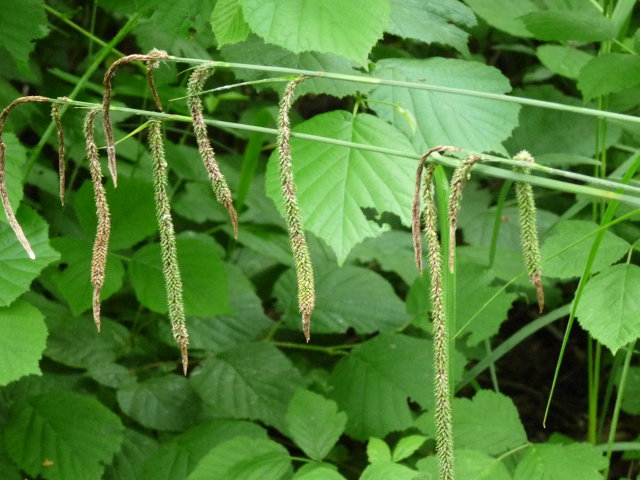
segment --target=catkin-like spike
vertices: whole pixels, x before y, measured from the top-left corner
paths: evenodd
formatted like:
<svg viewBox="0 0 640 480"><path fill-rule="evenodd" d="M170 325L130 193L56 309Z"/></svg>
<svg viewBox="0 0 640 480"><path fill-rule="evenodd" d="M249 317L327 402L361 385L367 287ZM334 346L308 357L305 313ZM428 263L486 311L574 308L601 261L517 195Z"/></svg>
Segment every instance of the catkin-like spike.
<svg viewBox="0 0 640 480"><path fill-rule="evenodd" d="M461 205L463 190L467 180L470 178L470 172L473 165L479 161L480 157L472 155L460 163L455 170L451 180L451 191L448 208L449 224L449 272L454 273L457 224L458 215Z"/></svg>
<svg viewBox="0 0 640 480"><path fill-rule="evenodd" d="M92 304L94 321L99 333L101 329L101 294L105 278L111 224L109 208L107 201L106 192L102 181L103 177L96 143L94 137L94 124L95 118L101 111L93 110L87 114L84 124L84 133L86 145L86 150L96 206L97 226L93 249L91 265L91 282L93 286L93 299Z"/></svg>
<svg viewBox="0 0 640 480"><path fill-rule="evenodd" d="M65 185L65 154L64 135L61 122L60 113L61 104L57 103L52 103L51 110L51 115L57 129L58 141L58 161L59 183L59 197L62 205L64 205Z"/></svg>
<svg viewBox="0 0 640 480"><path fill-rule="evenodd" d="M430 292L432 307L434 358L435 419L436 429L436 450L440 465L440 480L454 480L454 443L453 436L451 402L449 386L449 339L445 311L443 285L443 260L437 228L437 213L432 186L432 179L435 168L435 164L429 164L426 169L424 184L424 230L428 245L429 268L431 279L431 287Z"/></svg>
<svg viewBox="0 0 640 480"><path fill-rule="evenodd" d="M20 225L17 219L9 201L6 180L6 146L2 139L5 122L11 110L20 104L34 102L50 102L50 98L39 96L25 96L15 100L6 107L0 114L0 200L2 204L9 223L19 242L27 253L30 259L36 259L35 254Z"/></svg>
<svg viewBox="0 0 640 480"><path fill-rule="evenodd" d="M112 80L117 70L122 66L135 61L155 62L169 57L165 51L155 49L145 55L139 54L135 54L123 57L112 63L104 75L103 86L104 91L102 108L103 114L103 126L107 148L108 166L115 186L117 186L117 177L116 156L115 143L110 113L110 109L112 90ZM152 92L156 90L153 85Z"/></svg>
<svg viewBox="0 0 640 480"><path fill-rule="evenodd" d="M174 337L180 349L184 375L187 375L188 363L188 349L189 341L184 308L183 293L183 287L178 263L176 241L167 188L168 184L167 167L164 150L162 129L160 120L150 122L148 139L150 151L153 162L153 178L157 218L159 227L162 262L168 306L168 311Z"/></svg>
<svg viewBox="0 0 640 480"><path fill-rule="evenodd" d="M288 83L279 106L277 147L279 158L279 166L281 186L284 202L285 217L287 222L297 277L299 309L302 315L302 323L303 331L306 341L310 341L311 314L315 306L315 293L313 268L304 230L301 213L298 204L292 164L290 141L291 132L289 114L295 89L297 85L306 79L306 77L300 77Z"/></svg>
<svg viewBox="0 0 640 480"><path fill-rule="evenodd" d="M530 184L523 182L515 182L516 197L520 215L521 239L525 266L529 274L530 281L536 287L537 299L540 313L544 308L544 293L542 285L541 268L541 261L538 236L537 223L537 213L533 191ZM521 151L514 158L514 160L534 163L535 161L532 155L526 151ZM530 168L516 167L515 170L525 174L530 174Z"/></svg>
<svg viewBox="0 0 640 480"><path fill-rule="evenodd" d="M422 262L421 227L420 224L420 192L422 180L422 174L425 163L431 154L435 152L442 153L449 151L453 151L460 150L456 147L448 146L437 146L430 149L421 156L416 172L416 180L413 203L412 206L412 232L415 258L416 266L421 276L423 271Z"/></svg>
<svg viewBox="0 0 640 480"><path fill-rule="evenodd" d="M233 204L232 194L223 175L220 170L218 163L215 157L215 153L208 137L206 125L204 121L202 101L200 97L205 81L210 77L213 72L213 68L207 65L202 65L194 70L190 77L187 90L188 96L187 101L193 123L193 127L202 160L207 171L217 201L225 207L230 217L236 239L238 229L237 214Z"/></svg>

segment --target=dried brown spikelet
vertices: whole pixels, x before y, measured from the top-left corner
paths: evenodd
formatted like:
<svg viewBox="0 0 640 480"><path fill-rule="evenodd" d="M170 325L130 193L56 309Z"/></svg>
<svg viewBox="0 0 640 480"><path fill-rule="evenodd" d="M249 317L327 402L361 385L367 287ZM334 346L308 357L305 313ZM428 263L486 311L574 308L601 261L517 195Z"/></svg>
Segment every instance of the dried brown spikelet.
<svg viewBox="0 0 640 480"><path fill-rule="evenodd" d="M158 110L163 112L163 107L155 84L155 80L153 74L153 69L158 68L160 63L157 56L162 54L166 55L166 52L161 51L156 49L152 49L148 54L150 56L156 56L155 60L150 60L146 61L146 75L147 81L155 103Z"/></svg>
<svg viewBox="0 0 640 480"><path fill-rule="evenodd" d="M278 149L281 186L284 202L285 217L287 222L297 277L299 309L302 315L302 325L305 338L309 343L310 337L311 314L315 306L315 293L313 268L304 230L301 214L296 194L290 144L290 138L291 134L289 113L295 89L298 84L304 81L306 77L300 77L288 83L279 106L277 147Z"/></svg>
<svg viewBox="0 0 640 480"><path fill-rule="evenodd" d="M535 200L532 187L529 183L521 182L515 182L516 198L520 214L521 240L523 251L523 258L531 283L535 286L540 314L544 308L544 293L542 284L541 269L541 259L539 245L537 223L537 212L535 204ZM533 163L536 162L529 152L525 151L521 151L514 158L514 160ZM530 168L515 167L516 171L526 174L530 174Z"/></svg>
<svg viewBox="0 0 640 480"><path fill-rule="evenodd" d="M455 261L456 235L458 214L461 206L462 196L463 190L466 183L470 176L470 172L473 165L479 161L480 157L472 155L460 163L455 170L451 180L451 192L449 202L448 214L449 218L449 271L453 274Z"/></svg>
<svg viewBox="0 0 640 480"><path fill-rule="evenodd" d="M162 129L160 120L150 122L148 139L151 156L153 160L153 176L156 210L160 234L161 253L168 306L168 312L173 335L180 348L184 375L187 375L188 363L188 349L189 341L184 308L183 293L183 287L179 268L175 235L167 189L168 182L167 171L167 164L164 150Z"/></svg>
<svg viewBox="0 0 640 480"><path fill-rule="evenodd" d="M455 151L460 150L456 147L448 146L437 146L430 149L421 156L416 172L416 180L413 203L412 204L412 232L415 258L416 266L421 276L423 271L422 260L421 230L420 217L421 210L420 207L420 192L422 181L422 173L425 163L431 154L435 152L442 153L449 151Z"/></svg>
<svg viewBox="0 0 640 480"><path fill-rule="evenodd" d="M117 186L117 173L115 144L111 119L110 109L112 90L112 80L116 72L121 66L137 61L156 62L162 59L169 58L167 52L159 50L153 50L145 55L139 54L135 54L123 57L112 63L104 75L103 84L104 91L102 108L103 114L103 126L107 148L108 166L115 186ZM151 89L155 91L155 83Z"/></svg>
<svg viewBox="0 0 640 480"><path fill-rule="evenodd" d="M103 178L97 147L94 137L94 128L95 118L101 111L93 110L86 115L84 125L84 131L86 150L96 206L97 226L93 249L91 267L91 282L94 288L92 305L94 321L99 333L101 329L101 319L100 315L101 305L101 294L105 278L111 226L109 208L107 201L106 192L102 182Z"/></svg>
<svg viewBox="0 0 640 480"><path fill-rule="evenodd" d="M233 204L232 194L223 175L220 170L218 163L215 157L215 153L208 137L207 128L204 119L202 102L200 98L204 84L213 72L213 68L208 65L202 65L194 70L190 77L187 90L188 96L187 101L193 123L193 127L202 160L207 171L217 201L225 207L230 217L234 231L234 235L237 239L238 227L237 214Z"/></svg>
<svg viewBox="0 0 640 480"><path fill-rule="evenodd" d="M60 114L61 104L57 103L52 103L51 110L51 115L56 127L58 138L58 161L59 183L59 197L62 205L64 205L65 187L65 154L64 135L61 122Z"/></svg>
<svg viewBox="0 0 640 480"><path fill-rule="evenodd" d="M20 225L17 219L9 201L6 180L6 146L2 139L5 122L11 110L20 104L35 102L50 102L50 98L39 96L25 96L15 100L6 107L0 114L0 200L4 208L8 221L18 240L31 259L36 259L35 254Z"/></svg>

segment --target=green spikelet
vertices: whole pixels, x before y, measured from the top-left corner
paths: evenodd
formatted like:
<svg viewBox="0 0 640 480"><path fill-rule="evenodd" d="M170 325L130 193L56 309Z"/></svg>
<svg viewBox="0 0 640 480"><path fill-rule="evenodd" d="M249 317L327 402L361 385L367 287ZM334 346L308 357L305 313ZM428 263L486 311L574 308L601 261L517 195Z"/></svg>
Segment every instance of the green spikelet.
<svg viewBox="0 0 640 480"><path fill-rule="evenodd" d="M6 146L2 139L5 122L11 110L20 104L34 102L50 102L48 98L40 96L25 96L17 99L10 103L0 114L0 200L2 204L10 226L19 242L27 253L30 259L36 259L35 254L20 225L9 201L6 180Z"/></svg>
<svg viewBox="0 0 640 480"><path fill-rule="evenodd" d="M530 184L522 182L515 182L516 197L520 215L521 239L525 266L529 274L530 281L536 288L539 311L542 312L544 308L544 293L542 285L540 252L539 247L537 224L537 213L533 191ZM536 162L529 152L525 151L521 151L514 158L514 160L533 163ZM515 170L525 174L529 174L531 169L519 167L515 167Z"/></svg>
<svg viewBox="0 0 640 480"><path fill-rule="evenodd" d="M56 127L58 139L58 161L59 183L59 197L62 205L64 205L65 183L66 168L65 163L65 152L64 135L61 122L60 114L61 104L57 103L52 103L51 108L51 115Z"/></svg>
<svg viewBox="0 0 640 480"><path fill-rule="evenodd" d="M213 73L213 69L206 64L195 69L190 77L187 88L188 98L187 102L193 122L193 127L199 149L200 154L206 169L215 195L218 202L226 208L230 217L236 239L238 230L237 219L237 214L233 204L232 195L224 176L221 172L212 146L208 138L207 129L204 119L202 103L200 99L200 95L205 82Z"/></svg>
<svg viewBox="0 0 640 480"><path fill-rule="evenodd" d="M306 77L300 77L288 83L279 106L277 145L278 149L281 186L284 202L285 215L289 231L290 240L297 276L299 309L302 315L303 332L307 343L310 339L311 314L315 306L315 293L313 268L304 230L302 219L298 203L292 165L290 142L291 131L290 126L289 113L295 89L298 84L304 81Z"/></svg>
<svg viewBox="0 0 640 480"><path fill-rule="evenodd" d="M481 157L475 156L470 156L461 162L455 170L451 180L451 192L449 201L448 212L450 232L449 239L449 272L454 273L457 222L458 216L461 206L463 190L467 181L470 177L470 172L473 165L479 161Z"/></svg>
<svg viewBox="0 0 640 480"><path fill-rule="evenodd" d="M436 450L439 461L440 480L454 480L454 447L452 423L451 402L449 386L449 337L445 312L443 285L443 260L437 228L437 212L433 193L432 180L436 165L432 163L427 165L424 180L424 232L428 247L429 268L431 279L430 294L432 306L434 357L435 422L436 426ZM421 269L421 248L419 239L416 239L416 224L419 229L420 207L420 182L424 165L429 156L434 152L444 153L446 151L457 150L453 147L435 147L426 152L421 159L416 172L416 186L414 198L413 217L414 243L417 266Z"/></svg>
<svg viewBox="0 0 640 480"><path fill-rule="evenodd" d="M84 133L86 145L86 150L96 206L97 222L97 228L93 248L91 267L91 282L93 286L93 299L92 304L94 321L99 333L101 329L101 294L105 278L110 232L110 216L105 189L102 182L103 177L99 160L98 150L94 138L94 122L99 110L91 110L85 118L84 127Z"/></svg>
<svg viewBox="0 0 640 480"><path fill-rule="evenodd" d="M189 341L184 308L182 282L178 263L176 242L167 189L168 182L162 130L160 121L151 121L149 129L149 146L153 162L153 178L157 218L159 227L163 272L167 297L169 318L172 326L172 332L181 352L183 371L186 376L188 365L188 349Z"/></svg>

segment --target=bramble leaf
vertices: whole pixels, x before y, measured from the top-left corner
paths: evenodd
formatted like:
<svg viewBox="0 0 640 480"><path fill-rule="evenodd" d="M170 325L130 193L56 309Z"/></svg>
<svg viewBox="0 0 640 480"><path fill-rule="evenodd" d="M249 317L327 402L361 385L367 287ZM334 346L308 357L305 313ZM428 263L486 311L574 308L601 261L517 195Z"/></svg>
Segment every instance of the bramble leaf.
<svg viewBox="0 0 640 480"><path fill-rule="evenodd" d="M479 451L461 449L455 451L455 478L458 480L513 480L512 477L504 463L499 460ZM428 478L438 478L439 474L438 459L434 456L430 456L418 461L416 466L422 472L426 473Z"/></svg>
<svg viewBox="0 0 640 480"><path fill-rule="evenodd" d="M580 70L578 78L578 88L582 93L585 101L588 101L599 96L604 96L613 93L617 93L640 84L640 56L634 55L615 53L606 53L593 58ZM615 75L611 74L615 71Z"/></svg>
<svg viewBox="0 0 640 480"><path fill-rule="evenodd" d="M563 11L541 11L529 13L521 17L527 30L531 32L536 39L550 41L565 41L570 40L588 42L604 41L613 39L616 34L616 28L614 22L595 11L591 12L581 11L561 10Z"/></svg>
<svg viewBox="0 0 640 480"><path fill-rule="evenodd" d="M362 65L366 64L368 55L373 46L381 37L388 22L390 9L388 0L353 0L346 3L339 0L325 0L321 2L301 2L297 0L239 0L243 8L244 16L252 31L264 38L266 42L281 46L296 53L311 51L341 55L356 61ZM363 15L364 11L372 14Z"/></svg>
<svg viewBox="0 0 640 480"><path fill-rule="evenodd" d="M0 1L0 10L2 14L0 18L0 38L2 38L2 46L4 51L12 56L21 72L26 75L33 76L28 65L30 53L35 49L34 40L45 37L49 31L43 0L25 0L20 2L19 9L10 1Z"/></svg>
<svg viewBox="0 0 640 480"><path fill-rule="evenodd" d="M505 152L502 144L518 124L519 105L482 98L424 90L410 90L405 88L380 85L372 92L371 99L384 103L371 103L370 107L382 118L394 125L412 139L415 151L422 153L429 147L440 145L451 145L478 152ZM423 59L385 59L377 62L374 73L377 77L399 81L422 82L431 85L502 94L511 90L508 79L497 69L477 62L443 58ZM389 104L398 104L416 118L418 128L415 136L403 116Z"/></svg>
<svg viewBox="0 0 640 480"><path fill-rule="evenodd" d="M36 396L23 398L13 405L9 421L4 432L4 438L9 456L25 471L32 477L42 476L48 480L66 480L72 478L87 480L100 480L105 467L120 448L123 438L124 429L118 417L94 398L70 392L54 392Z"/></svg>
<svg viewBox="0 0 640 480"><path fill-rule="evenodd" d="M5 385L24 376L31 374L41 374L39 363L45 348L48 333L43 316L36 308L22 300L17 300L9 306L0 308L0 385Z"/></svg>
<svg viewBox="0 0 640 480"><path fill-rule="evenodd" d="M572 79L577 79L581 70L594 56L581 50L567 46L546 44L538 47L536 51L536 55L543 65L556 74ZM535 161L540 161L537 157Z"/></svg>
<svg viewBox="0 0 640 480"><path fill-rule="evenodd" d="M607 463L602 451L589 444L574 443L569 445L555 444L532 444L518 464L515 471L514 480L538 480L542 478L547 478L553 480L573 480L579 478L583 480L601 480L602 476L599 471L605 468Z"/></svg>
<svg viewBox="0 0 640 480"><path fill-rule="evenodd" d="M536 11L538 8L535 3L529 0L520 0L516 1L508 0L466 0L466 2L476 14L492 26L506 32L518 37L532 37L531 32L526 28L524 23L520 17L530 12Z"/></svg>
<svg viewBox="0 0 640 480"><path fill-rule="evenodd" d="M218 49L226 44L231 44L244 41L250 33L250 29L244 18L239 0L219 0L215 5L211 17L211 23L217 42Z"/></svg>
<svg viewBox="0 0 640 480"><path fill-rule="evenodd" d="M623 346L640 337L640 318L637 313L640 309L640 299L637 294L640 283L640 267L630 264L612 265L588 281L585 288L576 312L580 325L586 330L598 341L611 350L614 355Z"/></svg>

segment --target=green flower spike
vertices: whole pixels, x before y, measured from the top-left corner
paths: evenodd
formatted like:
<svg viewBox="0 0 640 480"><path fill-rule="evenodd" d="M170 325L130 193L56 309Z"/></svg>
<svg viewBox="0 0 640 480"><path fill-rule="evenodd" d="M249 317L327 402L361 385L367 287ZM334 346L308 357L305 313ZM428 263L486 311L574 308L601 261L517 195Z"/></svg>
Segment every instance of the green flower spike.
<svg viewBox="0 0 640 480"><path fill-rule="evenodd" d="M531 282L536 288L539 311L542 312L544 308L544 293L542 285L540 252L539 245L537 225L537 214L533 190L530 184L522 182L515 182L516 197L520 215L521 239L524 261ZM532 163L536 162L529 152L523 150L514 157L514 160ZM530 169L525 167L515 167L516 171L526 174L530 174Z"/></svg>
<svg viewBox="0 0 640 480"><path fill-rule="evenodd" d="M462 193L467 181L470 177L470 172L473 165L479 161L481 157L475 156L470 156L461 162L455 170L451 180L451 191L448 212L450 230L449 241L449 272L454 273L455 256L457 221L459 211L461 207Z"/></svg>
<svg viewBox="0 0 640 480"><path fill-rule="evenodd" d="M95 118L101 111L93 110L87 114L84 124L84 133L86 145L86 150L94 193L97 218L97 228L93 248L91 267L91 282L93 286L93 318L99 333L101 329L101 319L100 315L101 305L101 294L105 278L111 223L105 188L102 183L103 177L99 160L98 149L94 139L94 124Z"/></svg>
<svg viewBox="0 0 640 480"><path fill-rule="evenodd" d="M435 422L436 426L436 451L440 465L440 480L454 480L454 447L452 423L451 397L449 389L449 337L445 312L443 285L443 260L437 228L437 215L432 184L432 179L436 164L429 163L426 168L424 183L424 231L428 246L429 269L431 278L431 287L430 292L432 307L434 358ZM458 150L454 147L440 147L431 148L422 156L417 169L413 213L414 245L418 267L421 272L421 248L419 234L416 240L416 229L420 224L420 182L424 165L429 156L434 152L443 153L447 151Z"/></svg>
<svg viewBox="0 0 640 480"><path fill-rule="evenodd" d="M237 238L237 232L238 228L236 211L233 205L232 195L224 176L221 172L212 146L208 138L207 129L204 119L202 103L200 97L204 84L213 72L213 68L207 65L203 65L195 69L191 75L189 80L187 89L188 97L187 101L193 123L193 127L202 160L208 173L217 201L227 209L232 223L235 237Z"/></svg>
<svg viewBox="0 0 640 480"><path fill-rule="evenodd" d="M171 323L173 335L180 349L184 374L187 375L188 363L188 349L189 341L183 299L183 287L178 263L176 242L167 189L168 182L167 171L167 164L164 151L161 121L151 121L149 129L149 146L153 162L153 178L157 218L159 227L163 272L167 297L169 318Z"/></svg>
<svg viewBox="0 0 640 480"><path fill-rule="evenodd" d="M8 221L18 240L31 259L35 259L36 257L17 219L9 201L6 180L6 146L2 140L3 131L6 120L11 110L20 104L34 102L51 102L48 98L40 96L25 96L15 100L4 109L0 114L0 200L4 208Z"/></svg>
<svg viewBox="0 0 640 480"><path fill-rule="evenodd" d="M302 315L302 323L303 331L306 341L310 341L311 314L315 306L315 293L313 268L304 230L301 214L298 203L294 178L290 141L291 132L289 114L296 86L307 78L302 76L288 83L279 106L277 147L278 149L280 178L286 218L297 277L299 309Z"/></svg>

